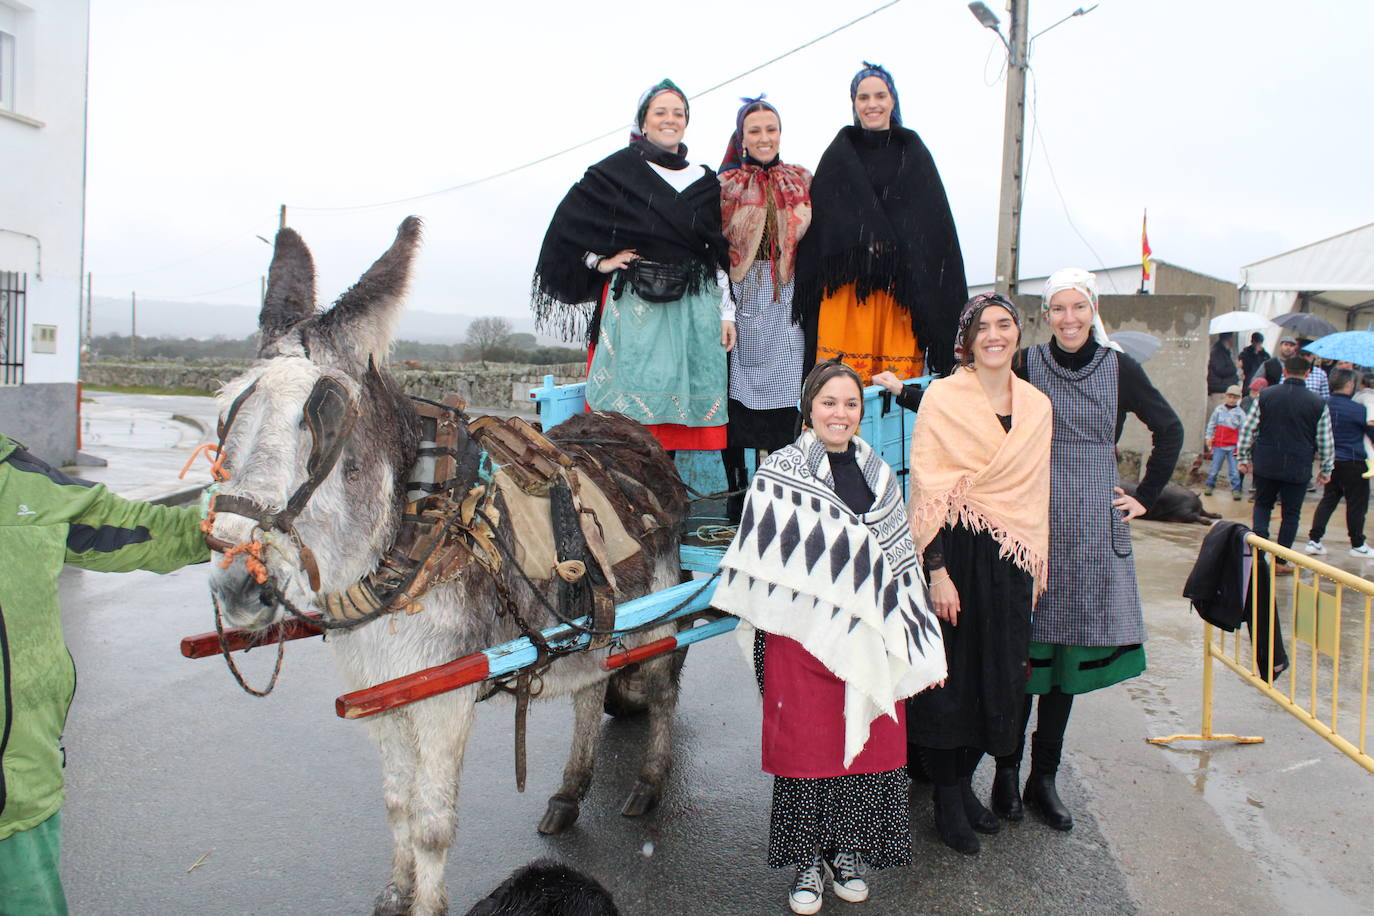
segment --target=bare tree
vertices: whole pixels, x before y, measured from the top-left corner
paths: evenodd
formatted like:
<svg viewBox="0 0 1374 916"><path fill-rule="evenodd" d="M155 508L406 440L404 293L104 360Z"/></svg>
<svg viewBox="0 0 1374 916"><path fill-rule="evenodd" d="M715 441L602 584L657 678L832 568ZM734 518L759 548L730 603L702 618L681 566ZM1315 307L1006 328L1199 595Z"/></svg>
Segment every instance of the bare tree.
<svg viewBox="0 0 1374 916"><path fill-rule="evenodd" d="M512 327L509 321L503 318L492 316L476 318L467 328L465 341L479 359L484 362L491 352L506 343L512 332Z"/></svg>

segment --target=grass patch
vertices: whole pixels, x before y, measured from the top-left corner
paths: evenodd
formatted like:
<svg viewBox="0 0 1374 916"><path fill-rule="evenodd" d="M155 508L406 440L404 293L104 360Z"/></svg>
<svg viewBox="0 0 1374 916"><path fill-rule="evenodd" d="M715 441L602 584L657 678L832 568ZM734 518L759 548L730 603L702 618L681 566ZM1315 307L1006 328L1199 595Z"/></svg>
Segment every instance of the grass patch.
<svg viewBox="0 0 1374 916"><path fill-rule="evenodd" d="M171 388L155 386L138 385L132 386L97 385L88 383L83 383L83 391L96 391L131 394L170 395L196 396L210 398L215 396L211 393L197 388L187 387L179 387Z"/></svg>

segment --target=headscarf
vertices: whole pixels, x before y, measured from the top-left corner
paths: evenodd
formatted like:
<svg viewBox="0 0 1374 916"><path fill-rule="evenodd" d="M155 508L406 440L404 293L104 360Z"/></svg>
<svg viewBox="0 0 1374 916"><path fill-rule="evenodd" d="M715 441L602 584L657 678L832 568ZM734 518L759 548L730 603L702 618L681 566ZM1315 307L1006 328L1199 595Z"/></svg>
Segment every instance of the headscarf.
<svg viewBox="0 0 1374 916"><path fill-rule="evenodd" d="M882 79L887 86L893 102L891 117L892 126L901 126L900 104L899 97L892 76L885 68L880 65L864 61L863 67L852 79L850 88L851 108L854 104L859 84L866 78L876 76ZM857 113L854 112L854 126L861 126Z"/></svg>
<svg viewBox="0 0 1374 916"><path fill-rule="evenodd" d="M1022 318L1016 305L1008 298L998 293L983 293L972 298L966 303L960 316L954 346L956 360L962 361L963 351L962 344L969 326L977 322L985 308L995 306L1005 309L1012 316L1019 334L1023 332Z"/></svg>
<svg viewBox="0 0 1374 916"><path fill-rule="evenodd" d="M684 92L670 79L664 78L647 89L642 95L639 100L633 127L630 136L631 144L643 138L643 126L648 110L653 99L663 92L670 91L676 94L682 99L687 121L690 123L690 104Z"/></svg>
<svg viewBox="0 0 1374 916"><path fill-rule="evenodd" d="M1110 340L1099 314L1099 299L1096 275L1082 268L1070 267L1055 271L1046 281L1042 301L1042 312L1048 313L1051 299L1056 293L1071 289L1082 293L1090 302L1093 312L1093 338L1101 346L1124 352L1120 345Z"/></svg>
<svg viewBox="0 0 1374 916"><path fill-rule="evenodd" d="M718 173L722 173L740 167L748 157L743 140L743 124L747 115L760 111L769 111L778 117L780 128L780 114L772 104L766 101L766 92L755 98L741 97L742 105L737 113L735 130L730 139ZM781 163L780 157L773 159L773 163ZM761 166L768 167L769 163L757 163Z"/></svg>

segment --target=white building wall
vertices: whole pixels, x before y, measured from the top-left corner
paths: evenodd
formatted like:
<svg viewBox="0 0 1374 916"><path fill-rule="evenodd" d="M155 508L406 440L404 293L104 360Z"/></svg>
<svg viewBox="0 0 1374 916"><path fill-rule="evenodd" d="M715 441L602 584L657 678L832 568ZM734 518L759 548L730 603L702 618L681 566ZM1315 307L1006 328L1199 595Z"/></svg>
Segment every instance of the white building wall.
<svg viewBox="0 0 1374 916"><path fill-rule="evenodd" d="M75 383L78 378L83 262L87 54L89 0L0 0L0 30L14 35L13 108L0 110L0 216L0 270L27 273L24 385ZM33 353L34 324L57 326L55 354Z"/></svg>

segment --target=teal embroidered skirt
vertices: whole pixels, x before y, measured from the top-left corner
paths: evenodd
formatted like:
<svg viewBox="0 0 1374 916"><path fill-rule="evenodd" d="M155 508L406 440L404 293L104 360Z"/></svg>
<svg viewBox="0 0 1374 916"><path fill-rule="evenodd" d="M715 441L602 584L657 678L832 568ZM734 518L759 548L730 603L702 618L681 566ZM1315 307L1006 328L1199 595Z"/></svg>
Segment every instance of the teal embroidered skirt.
<svg viewBox="0 0 1374 916"><path fill-rule="evenodd" d="M607 295L586 385L586 400L591 409L621 412L647 426L670 448L724 448L724 428L727 421L727 354L721 344L720 291L713 283L672 303L650 303L639 298L627 282L618 300ZM720 444L690 444L695 429L704 434L708 428L717 428ZM662 425L686 427L687 442L681 436L665 438L652 428Z"/></svg>

